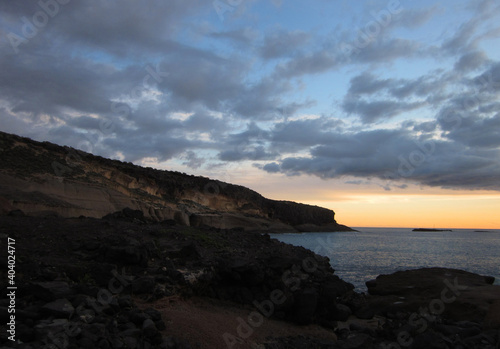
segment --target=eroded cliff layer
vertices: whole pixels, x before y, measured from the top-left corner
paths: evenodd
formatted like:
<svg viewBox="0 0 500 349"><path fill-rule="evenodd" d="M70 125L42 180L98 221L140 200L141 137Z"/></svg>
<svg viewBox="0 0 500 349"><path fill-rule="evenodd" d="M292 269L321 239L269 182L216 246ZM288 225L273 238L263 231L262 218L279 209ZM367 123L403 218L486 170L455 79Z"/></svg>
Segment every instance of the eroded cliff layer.
<svg viewBox="0 0 500 349"><path fill-rule="evenodd" d="M173 220L182 225L207 226L226 229L237 228L248 230L281 232L304 231L334 231L351 229L336 222L333 211L325 208L286 201L270 200L247 188L203 177L137 166L130 163L107 159L68 147L59 146L48 142L39 142L26 138L0 132L0 209L4 214L18 208L28 215L40 215L53 213L65 217L85 216L98 218L127 207L142 211L147 218L157 221Z"/></svg>

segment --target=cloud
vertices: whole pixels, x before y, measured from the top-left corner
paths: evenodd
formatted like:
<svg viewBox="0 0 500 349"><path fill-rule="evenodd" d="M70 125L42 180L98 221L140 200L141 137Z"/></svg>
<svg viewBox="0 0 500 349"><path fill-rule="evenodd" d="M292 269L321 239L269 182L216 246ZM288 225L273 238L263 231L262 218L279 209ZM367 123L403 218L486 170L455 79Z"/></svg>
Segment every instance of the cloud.
<svg viewBox="0 0 500 349"><path fill-rule="evenodd" d="M378 79L372 74L366 72L351 79L350 83L350 87L347 93L353 95L366 94L373 94L386 88L393 82L389 79Z"/></svg>
<svg viewBox="0 0 500 349"><path fill-rule="evenodd" d="M399 114L417 109L425 105L425 102L408 102L388 100L368 101L359 99L349 98L343 101L342 108L346 113L359 115L362 121L362 122L368 124L376 122L380 120L389 119Z"/></svg>
<svg viewBox="0 0 500 349"><path fill-rule="evenodd" d="M263 44L260 50L261 55L265 59L269 59L285 57L297 51L311 39L311 34L301 31L291 31L277 30L266 36Z"/></svg>
<svg viewBox="0 0 500 349"><path fill-rule="evenodd" d="M416 9L406 10L401 13L398 19L397 23L403 27L413 29L420 27L429 21L434 16L443 10L438 6L436 5L431 7L422 9Z"/></svg>
<svg viewBox="0 0 500 349"><path fill-rule="evenodd" d="M278 153L269 148L266 143L269 136L268 132L260 128L255 123L251 123L247 124L247 128L242 132L228 135L228 136L223 142L224 149L219 152L218 158L223 161L232 161L251 160L255 161L262 160L270 160L277 157Z"/></svg>
<svg viewBox="0 0 500 349"><path fill-rule="evenodd" d="M211 109L220 110L224 103L229 100L237 98L244 91L244 87L241 83L246 67L239 61L225 59L205 52L193 52L189 55L178 53L173 54L161 62L162 71L168 74L158 85L163 92L171 94L170 101L180 108L185 109L190 105L199 103Z"/></svg>
<svg viewBox="0 0 500 349"><path fill-rule="evenodd" d="M250 160L254 161L265 160L271 160L276 158L278 154L276 153L270 152L263 146L253 146L242 144L238 148L231 150L227 150L220 152L218 158L223 161L235 161Z"/></svg>
<svg viewBox="0 0 500 349"><path fill-rule="evenodd" d="M479 50L479 44L485 39L498 37L500 30L497 25L485 31L480 29L489 21L493 19L493 22L499 22L495 18L500 12L500 7L497 3L494 7L494 2L489 0L478 2L471 2L469 6L472 11L476 12L476 16L461 24L452 36L443 42L441 50L450 55L463 54L467 54Z"/></svg>
<svg viewBox="0 0 500 349"><path fill-rule="evenodd" d="M112 67L82 59L67 57L61 62L48 55L36 55L21 57L10 55L0 57L1 64L3 68L0 73L0 92L3 98L8 100L14 111L20 111L38 114L58 114L64 107L91 113L110 113L111 98L116 97L126 92L128 86L132 87L127 80L139 75L139 69L131 69L120 71Z"/></svg>
<svg viewBox="0 0 500 349"><path fill-rule="evenodd" d="M238 44L250 45L254 41L258 38L258 32L250 28L239 29L219 32L210 33L210 36L217 39L226 39L234 42Z"/></svg>
<svg viewBox="0 0 500 349"><path fill-rule="evenodd" d="M462 116L461 119L460 127L456 127L449 130L446 134L447 138L454 141L476 149L486 148L487 149L495 149L500 148L500 113L498 113L491 117L482 118L475 115Z"/></svg>
<svg viewBox="0 0 500 349"><path fill-rule="evenodd" d="M269 173L279 173L281 168L279 164L275 162L271 162L273 163L269 163L263 166L262 169Z"/></svg>
<svg viewBox="0 0 500 349"><path fill-rule="evenodd" d="M205 162L206 160L202 158L197 156L195 152L191 151L187 151L183 157L182 157L185 161L184 160L183 165L185 165L189 167L189 168L196 169L200 168Z"/></svg>
<svg viewBox="0 0 500 349"><path fill-rule="evenodd" d="M422 46L419 42L405 39L395 38L394 39L382 40L375 40L363 48L355 51L355 53L351 59L356 62L363 63L384 63L386 64L400 58L407 58L412 57L420 53Z"/></svg>
<svg viewBox="0 0 500 349"><path fill-rule="evenodd" d="M474 52L469 52L461 56L459 60L455 64L454 68L458 71L466 72L480 68L490 61L487 56L484 52L480 51L472 51Z"/></svg>
<svg viewBox="0 0 500 349"><path fill-rule="evenodd" d="M322 145L313 149L308 157L287 157L263 166L264 170L272 173L281 172L291 176L295 176L305 174L314 175L324 179L339 178L346 176L362 178L378 178L390 182L391 186L403 186L408 182L414 182L423 185L451 188L500 190L500 185L497 178L500 174L500 150L496 149L484 150L475 149L465 145L445 140L429 139L416 137L407 131L401 130L382 130L352 134L348 141Z"/></svg>
<svg viewBox="0 0 500 349"><path fill-rule="evenodd" d="M206 148L203 141L190 141L183 137L177 137L169 135L152 135L136 133L131 130L127 133L123 133L115 137L106 137L101 144L110 149L112 149L114 154L118 153L123 153L125 161L138 162L145 158L154 158L159 162L168 160L180 155L190 149Z"/></svg>
<svg viewBox="0 0 500 349"><path fill-rule="evenodd" d="M296 55L291 59L286 62L278 64L275 72L275 76L280 79L297 77L325 72L335 67L340 63L335 53L327 49L311 53L300 53Z"/></svg>

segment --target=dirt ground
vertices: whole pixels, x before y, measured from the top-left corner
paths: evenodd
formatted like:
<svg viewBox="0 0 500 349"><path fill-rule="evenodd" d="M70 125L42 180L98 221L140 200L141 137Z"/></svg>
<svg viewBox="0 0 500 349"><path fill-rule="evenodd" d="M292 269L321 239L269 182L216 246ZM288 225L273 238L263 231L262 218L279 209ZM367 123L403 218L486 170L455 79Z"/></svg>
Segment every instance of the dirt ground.
<svg viewBox="0 0 500 349"><path fill-rule="evenodd" d="M256 309L251 307L243 308L232 303L211 299L194 297L186 300L178 298L163 299L154 303L146 303L136 299L136 304L140 307L152 307L160 311L167 326L164 335L173 336L189 341L193 347L203 349L216 348L260 349L264 347L256 343L272 342L271 337L283 337L300 335L309 335L319 338L330 340L336 340L336 336L332 331L316 325L300 326L285 322L256 315ZM249 322L256 326L250 326ZM241 324L245 322L246 326Z"/></svg>

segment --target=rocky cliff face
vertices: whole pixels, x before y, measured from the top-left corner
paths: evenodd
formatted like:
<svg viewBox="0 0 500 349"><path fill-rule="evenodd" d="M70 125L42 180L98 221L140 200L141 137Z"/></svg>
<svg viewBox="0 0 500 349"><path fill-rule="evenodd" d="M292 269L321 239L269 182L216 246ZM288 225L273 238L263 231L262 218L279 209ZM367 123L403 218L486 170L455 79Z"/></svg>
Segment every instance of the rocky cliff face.
<svg viewBox="0 0 500 349"><path fill-rule="evenodd" d="M136 166L130 163L107 159L67 147L60 146L46 142L39 142L13 135L0 132L0 212L6 213L17 208L30 215L40 215L52 213L65 217L85 216L98 218L126 207L142 211L146 217L156 221L173 220L180 224L199 226L206 225L217 228L241 228L247 230L285 232L300 231L351 230L336 223L333 210L291 202L270 200L247 188L202 177Z"/></svg>

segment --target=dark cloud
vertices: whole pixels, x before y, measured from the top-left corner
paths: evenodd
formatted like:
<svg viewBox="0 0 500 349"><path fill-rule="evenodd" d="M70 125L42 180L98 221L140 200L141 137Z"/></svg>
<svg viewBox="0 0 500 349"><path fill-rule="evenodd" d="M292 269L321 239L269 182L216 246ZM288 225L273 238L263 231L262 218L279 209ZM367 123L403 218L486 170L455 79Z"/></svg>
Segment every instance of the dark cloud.
<svg viewBox="0 0 500 349"><path fill-rule="evenodd" d="M312 119L289 121L280 122L276 124L270 136L275 146L279 147L281 143L283 145L282 150L284 151L288 150L289 151L296 147L300 148L313 146L324 142L336 136L330 132L337 124L334 120L327 118L318 118L316 119Z"/></svg>
<svg viewBox="0 0 500 349"><path fill-rule="evenodd" d="M165 161L181 154L190 149L197 149L208 148L202 141L191 141L183 137L176 137L172 135L157 135L139 134L131 130L127 133L123 133L117 136L104 138L102 144L110 149L114 150L114 153L123 153L125 161L138 162L145 158L154 158L158 161Z"/></svg>
<svg viewBox="0 0 500 349"><path fill-rule="evenodd" d="M209 132L215 134L223 134L228 130L228 126L227 121L221 118L217 118L211 115L208 115L208 113L198 112L188 117L181 125L187 130L194 131Z"/></svg>
<svg viewBox="0 0 500 349"><path fill-rule="evenodd" d="M161 65L163 73L168 74L159 84L160 89L167 93L171 94L171 102L176 104L178 108L185 109L190 105L199 103L206 106L211 109L218 110L222 109L225 102L238 98L244 91L244 87L241 82L244 77L245 67L242 63L234 60L225 59L214 55L204 53L186 55L177 53L172 55L164 60Z"/></svg>
<svg viewBox="0 0 500 349"><path fill-rule="evenodd" d="M183 165L185 165L189 167L189 168L196 169L200 168L206 161L206 159L197 156L195 152L191 151L187 151L185 155L181 158L184 159Z"/></svg>
<svg viewBox="0 0 500 349"><path fill-rule="evenodd" d="M489 68L484 72L478 76L474 78L471 82L474 86L474 91L477 95L478 93L487 94L497 94L500 90L500 62L496 62L491 64Z"/></svg>
<svg viewBox="0 0 500 349"><path fill-rule="evenodd" d="M356 50L351 59L356 62L365 63L384 63L386 64L400 58L408 58L416 55L422 50L422 45L418 42L410 40L395 38L397 39L381 40L375 40L364 48Z"/></svg>
<svg viewBox="0 0 500 349"><path fill-rule="evenodd" d="M238 44L242 44L249 45L258 38L258 33L250 28L243 28L245 29L240 29L228 31L218 32L214 32L210 34L211 37L219 39L225 39L230 40Z"/></svg>
<svg viewBox="0 0 500 349"><path fill-rule="evenodd" d="M373 123L384 119L388 119L400 114L417 109L425 105L425 102L408 102L389 100L365 101L367 100L357 99L351 97L343 101L342 108L346 113L358 115L361 119L363 123Z"/></svg>
<svg viewBox="0 0 500 349"><path fill-rule="evenodd" d="M480 68L484 66L489 60L487 56L484 52L480 51L472 51L474 52L469 52L461 56L459 60L455 64L455 70L466 72Z"/></svg>
<svg viewBox="0 0 500 349"><path fill-rule="evenodd" d="M429 21L435 15L442 10L436 5L430 8L418 9L404 10L400 15L397 23L403 27L411 29L414 29L423 25Z"/></svg>
<svg viewBox="0 0 500 349"><path fill-rule="evenodd" d="M125 93L127 88L131 89L130 79L140 76L139 69L127 69L123 71L116 70L115 68L83 59L64 56L64 60L47 54L22 56L6 55L0 57L0 61L3 68L0 72L0 92L3 98L8 100L15 112L20 111L38 114L58 114L62 108L69 108L90 113L110 113L111 99Z"/></svg>
<svg viewBox="0 0 500 349"><path fill-rule="evenodd" d="M276 173L280 172L280 166L278 163L274 162L266 164L262 168L263 170L270 173Z"/></svg>
<svg viewBox="0 0 500 349"><path fill-rule="evenodd" d="M269 152L264 146L253 146L242 144L235 149L222 151L219 155L219 159L223 161L233 161L250 160L254 161L265 160L271 160L276 158L278 154L273 152Z"/></svg>
<svg viewBox="0 0 500 349"><path fill-rule="evenodd" d="M311 39L311 35L302 31L290 31L278 30L266 36L263 44L260 50L261 55L265 59L270 59L288 56L292 53L298 50Z"/></svg>
<svg viewBox="0 0 500 349"><path fill-rule="evenodd" d="M391 85L391 79L376 79L376 77L369 73L366 72L362 74L355 77L351 79L350 83L350 87L348 93L352 95L367 94L373 94L377 92L386 88Z"/></svg>
<svg viewBox="0 0 500 349"><path fill-rule="evenodd" d="M453 128L446 133L447 138L476 149L484 148L489 149L493 149L500 148L500 113L498 113L492 117L486 118L480 118L475 115L463 116L460 119L460 127Z"/></svg>
<svg viewBox="0 0 500 349"><path fill-rule="evenodd" d="M292 176L304 174L315 175L324 179L348 176L364 178L377 178L391 182L388 187L405 185L406 180L424 185L454 188L500 190L498 179L500 172L499 149L480 150L445 140L437 140L426 138L416 138L407 131L399 130L381 130L375 131L352 134L348 142L335 142L314 148L309 157L287 157L263 166L264 170L274 173L281 172Z"/></svg>
<svg viewBox="0 0 500 349"><path fill-rule="evenodd" d="M247 129L241 133L230 134L227 138L223 140L223 145L225 149L219 152L218 158L223 161L232 161L251 160L255 161L260 160L268 160L276 158L279 154L268 147L267 141L269 138L269 133L262 129L252 122L252 123L247 124Z"/></svg>
<svg viewBox="0 0 500 349"><path fill-rule="evenodd" d="M280 79L298 77L305 75L316 74L325 72L339 65L340 63L336 54L328 49L312 53L299 53L291 59L277 65L275 75Z"/></svg>
<svg viewBox="0 0 500 349"><path fill-rule="evenodd" d="M347 98L353 98L359 95L373 95L377 94L386 95L400 100L412 98L417 98L421 99L425 98L431 100L434 98L434 102L437 102L436 97L445 94L446 89L450 84L457 83L459 76L448 72L436 71L430 74L421 76L414 79L396 79L390 78L380 79L370 73L365 72L350 79L350 87L347 94Z"/></svg>

